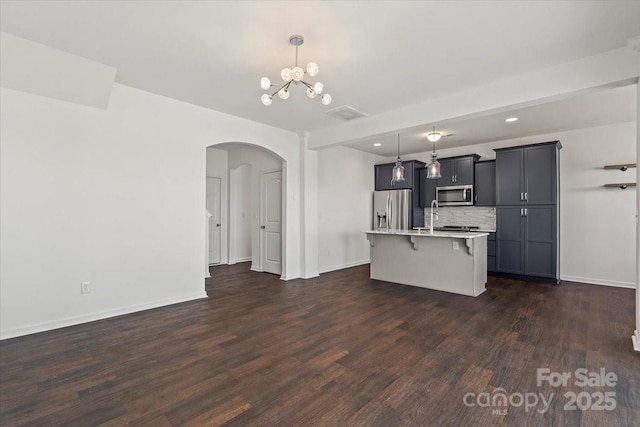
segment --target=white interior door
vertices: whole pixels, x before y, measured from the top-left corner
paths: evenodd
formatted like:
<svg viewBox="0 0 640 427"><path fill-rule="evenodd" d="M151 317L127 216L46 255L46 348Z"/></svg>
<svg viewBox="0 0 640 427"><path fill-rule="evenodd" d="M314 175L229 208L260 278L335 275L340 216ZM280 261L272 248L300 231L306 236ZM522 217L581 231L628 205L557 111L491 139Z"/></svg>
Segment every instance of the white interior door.
<svg viewBox="0 0 640 427"><path fill-rule="evenodd" d="M209 254L208 256L209 264L220 264L221 240L221 179L214 177L207 177L206 188L206 208L212 215L209 219Z"/></svg>
<svg viewBox="0 0 640 427"><path fill-rule="evenodd" d="M261 204L260 247L262 268L263 271L275 274L281 274L281 236L282 190L282 171L268 172L262 173L261 180Z"/></svg>

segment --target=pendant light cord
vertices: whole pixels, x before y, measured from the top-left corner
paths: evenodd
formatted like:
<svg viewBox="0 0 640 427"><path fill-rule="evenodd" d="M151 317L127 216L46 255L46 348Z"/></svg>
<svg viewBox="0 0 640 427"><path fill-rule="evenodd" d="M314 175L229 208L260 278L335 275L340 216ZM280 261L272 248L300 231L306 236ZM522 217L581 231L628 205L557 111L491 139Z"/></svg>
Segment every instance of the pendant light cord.
<svg viewBox="0 0 640 427"><path fill-rule="evenodd" d="M433 143L432 158L434 153L435 155L435 142L436 142L434 139ZM433 126L433 130L432 133L435 137L435 126Z"/></svg>

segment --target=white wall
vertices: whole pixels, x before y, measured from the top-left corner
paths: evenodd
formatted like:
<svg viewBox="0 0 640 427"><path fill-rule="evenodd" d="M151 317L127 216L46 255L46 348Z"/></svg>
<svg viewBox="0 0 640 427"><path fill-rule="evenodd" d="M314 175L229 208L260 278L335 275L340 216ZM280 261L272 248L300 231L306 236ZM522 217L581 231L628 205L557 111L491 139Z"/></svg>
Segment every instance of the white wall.
<svg viewBox="0 0 640 427"><path fill-rule="evenodd" d="M439 158L475 153L487 158L496 158L493 149L549 141L560 140L563 147L560 153L560 267L561 279L588 283L635 287L635 210L636 196L634 190L605 189L602 184L618 182L635 182L634 172L606 171L602 167L607 164L633 163L636 156L636 122L628 122L612 125L567 131L463 147L437 150ZM429 161L430 151L413 155L407 155L402 158Z"/></svg>
<svg viewBox="0 0 640 427"><path fill-rule="evenodd" d="M229 258L228 247L228 239L229 231L228 226L229 222L228 217L229 186L228 183L228 153L224 150L208 147L206 150L206 176L219 178L221 179L220 204L220 219L221 223L220 238L220 263L227 263Z"/></svg>
<svg viewBox="0 0 640 427"><path fill-rule="evenodd" d="M286 160L287 234L287 250L283 275L287 278L300 277L300 207L297 201L300 189L299 140L295 134L117 84L113 89L108 109L102 110L3 88L0 97L1 144L0 313L0 337L5 338L205 296L203 270L205 243L205 147L229 141L241 141L263 145ZM91 280L92 292L81 296L79 284Z"/></svg>
<svg viewBox="0 0 640 427"><path fill-rule="evenodd" d="M635 287L635 218L636 194L633 188L625 190L604 188L603 183L636 182L633 169L626 172L603 170L605 164L633 163L636 156L636 137L635 122L618 125L584 129L562 135L560 139L563 144L560 167L561 204L560 213L561 235L561 279L591 283Z"/></svg>
<svg viewBox="0 0 640 427"><path fill-rule="evenodd" d="M345 147L334 147L318 151L318 256L319 272L325 272L370 262L369 244L363 231L371 229L371 217L374 186L374 164L382 157Z"/></svg>

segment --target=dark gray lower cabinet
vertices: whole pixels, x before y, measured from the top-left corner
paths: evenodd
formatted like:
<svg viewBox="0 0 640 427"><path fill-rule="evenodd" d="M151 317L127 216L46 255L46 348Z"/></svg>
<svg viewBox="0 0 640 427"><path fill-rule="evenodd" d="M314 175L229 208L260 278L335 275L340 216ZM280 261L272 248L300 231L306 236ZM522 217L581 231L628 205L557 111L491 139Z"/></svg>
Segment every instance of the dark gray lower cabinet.
<svg viewBox="0 0 640 427"><path fill-rule="evenodd" d="M556 236L556 206L537 206L525 208L525 223L524 254L525 258L524 265L524 275L554 278L556 275L556 249L557 245Z"/></svg>
<svg viewBox="0 0 640 427"><path fill-rule="evenodd" d="M489 235L487 238L487 272L496 272L496 233L489 233Z"/></svg>
<svg viewBox="0 0 640 427"><path fill-rule="evenodd" d="M523 274L524 269L523 266L524 261L523 252L524 226L523 209L519 207L501 207L496 210L497 232L497 262L496 270L499 272L515 274Z"/></svg>
<svg viewBox="0 0 640 427"><path fill-rule="evenodd" d="M497 272L549 278L556 278L556 257L557 239L556 226L557 222L555 206L527 206L526 208L516 207L497 207L497 267Z"/></svg>

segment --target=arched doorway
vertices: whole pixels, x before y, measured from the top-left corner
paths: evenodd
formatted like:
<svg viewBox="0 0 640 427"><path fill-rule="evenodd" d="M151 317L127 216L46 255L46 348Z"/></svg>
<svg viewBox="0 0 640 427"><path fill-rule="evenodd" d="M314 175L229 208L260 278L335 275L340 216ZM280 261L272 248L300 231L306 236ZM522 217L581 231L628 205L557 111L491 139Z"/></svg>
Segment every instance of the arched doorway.
<svg viewBox="0 0 640 427"><path fill-rule="evenodd" d="M287 248L285 236L286 230L286 187L285 183L286 163L280 156L269 150L254 144L230 142L217 144L207 147L206 183L206 207L219 208L220 212L212 212L207 222L208 228L206 238L209 245L207 256L207 267L223 264L231 264L246 262L251 270L276 274L285 279L286 252ZM222 189L217 193L212 188L218 181ZM211 198L214 194L219 194L219 203L215 203ZM216 244L220 246L219 257Z"/></svg>

